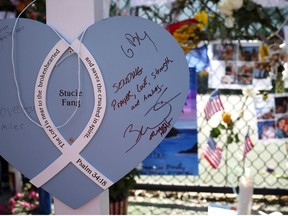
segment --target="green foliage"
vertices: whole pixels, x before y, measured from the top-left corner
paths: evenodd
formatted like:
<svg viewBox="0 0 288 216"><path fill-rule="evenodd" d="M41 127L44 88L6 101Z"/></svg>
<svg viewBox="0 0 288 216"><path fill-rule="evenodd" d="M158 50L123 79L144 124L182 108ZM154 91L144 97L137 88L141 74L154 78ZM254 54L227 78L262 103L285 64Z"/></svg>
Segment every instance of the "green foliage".
<svg viewBox="0 0 288 216"><path fill-rule="evenodd" d="M30 183L26 183L23 188L23 192L19 193L16 193L15 196L14 196L9 199L8 208L7 210L9 214L22 214L20 215L27 214L34 214L38 213L39 207L39 197L38 192L37 192L35 187L33 187Z"/></svg>
<svg viewBox="0 0 288 216"><path fill-rule="evenodd" d="M21 18L28 18L40 21L41 22L46 22L46 1L44 0L38 0L25 9L26 6L32 2L32 0L0 0L0 11L14 11L16 14L17 17L22 11Z"/></svg>
<svg viewBox="0 0 288 216"><path fill-rule="evenodd" d="M210 134L213 138L217 138L220 137L221 134L226 134L226 144L230 144L234 142L237 143L239 143L240 140L239 139L238 133L234 133L234 124L232 123L228 125L225 125L221 123L217 126L212 128L210 132Z"/></svg>
<svg viewBox="0 0 288 216"><path fill-rule="evenodd" d="M109 192L110 202L116 202L127 198L129 194L129 190L133 188L136 184L136 178L138 178L140 177L139 173L137 169L134 169L131 171L125 176L109 188Z"/></svg>
<svg viewBox="0 0 288 216"><path fill-rule="evenodd" d="M252 39L264 40L276 31L278 30L285 20L288 14L288 8L281 9L277 8L264 8L250 0L244 0L243 6L238 10L233 11L233 16L235 19L235 23L232 28L227 28L224 24L225 18L219 11L218 4L221 0L178 0L173 3L171 7L167 7L163 11L159 5L147 6L143 6L134 8L130 8L129 0L123 0L121 1L111 0L110 15L112 16L121 15L121 10L126 12L147 18L164 26L183 20L183 17L187 17L192 18L197 13L203 9L209 16L209 22L207 28L199 35L203 41L210 41L220 39L225 40ZM22 16L28 18L35 19L42 22L46 22L46 17L45 0L37 0L34 4L29 7ZM5 10L14 10L20 13L24 7L17 7L11 3L12 1L8 0L0 1L0 9ZM19 2L27 4L32 0L13 0L13 2Z"/></svg>
<svg viewBox="0 0 288 216"><path fill-rule="evenodd" d="M214 138L218 138L221 133L219 126L218 124L218 127L212 128L210 134L211 132L211 136Z"/></svg>
<svg viewBox="0 0 288 216"><path fill-rule="evenodd" d="M228 28L224 25L225 17L220 12L218 6L219 0L178 0L174 3L173 3L171 8L167 8L167 10L160 10L160 6L156 5L148 7L146 6L135 8L136 12L159 24L168 25L175 22L183 20L183 17L193 18L196 13L204 9L209 14L209 24L205 31L200 34L203 41L211 41L220 39L225 40L237 40L241 39L245 40L264 40L277 31L283 23L288 15L288 8L278 9L280 8L263 8L262 6L255 3L251 0L244 0L243 5L239 10L233 11L233 17L235 18L235 22L232 28Z"/></svg>

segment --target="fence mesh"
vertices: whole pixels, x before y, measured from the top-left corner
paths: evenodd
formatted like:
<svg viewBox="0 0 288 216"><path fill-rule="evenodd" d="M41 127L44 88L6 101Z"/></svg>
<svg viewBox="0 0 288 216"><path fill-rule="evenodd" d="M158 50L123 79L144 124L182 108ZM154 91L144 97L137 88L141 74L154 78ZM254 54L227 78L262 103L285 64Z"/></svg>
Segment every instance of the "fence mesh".
<svg viewBox="0 0 288 216"><path fill-rule="evenodd" d="M233 142L226 147L223 152L222 161L218 169L212 169L208 163L201 155L204 146L207 142L211 129L216 125L204 119L204 107L209 97L209 95L213 89L208 88L208 75L207 71L203 71L198 74L197 114L199 172L199 176L164 176L160 175L154 176L150 176L142 175L137 184L145 184L149 191L149 185L159 186L172 185L169 190L176 190L177 186L198 186L227 187L232 188L230 193L234 193L232 189L237 187L239 182L239 177L244 173L244 167L250 167L254 180L254 187L260 189L288 189L288 180L279 178L266 172L267 167L274 168L276 173L280 174L287 175L287 142L278 140L276 141L264 142L258 139L255 107L253 98L249 98L246 102L241 90L220 90L221 99L225 107L225 111L229 112L233 115L238 115L243 106L244 113L243 117L237 122L236 128L236 132L239 136L240 142L238 143ZM184 5L180 13L171 13L172 8L170 4L154 5L150 7L143 7L129 8L129 1L120 1L114 0L112 3L112 9L116 15L137 15L151 20L161 25L169 24L178 20L182 20L188 18L192 18L195 11L199 11L199 7L197 7L197 1ZM250 128L250 136L255 146L251 152L247 155L245 160L242 160L242 149L243 141L247 131L248 125ZM222 134L218 141L220 145L227 138ZM152 214L157 214L156 209ZM211 9L216 6L211 5Z"/></svg>
<svg viewBox="0 0 288 216"><path fill-rule="evenodd" d="M207 71L203 71L198 74L197 114L198 136L199 176L142 176L138 183L153 184L157 183L161 184L188 185L233 186L237 186L239 176L243 175L243 167L250 167L253 174L255 187L262 188L279 188L286 189L288 185L288 181L284 179L280 179L266 172L267 167L274 168L276 173L282 174L286 174L287 166L287 142L277 140L269 142L258 140L255 107L252 96L246 102L241 90L232 90L226 89L220 90L220 96L225 108L225 111L229 112L233 115L238 115L244 105L244 114L242 119L237 122L236 131L239 135L239 139L243 141L247 131L247 127L250 127L250 135L256 147L247 156L245 161L242 160L242 142L238 143L231 143L224 149L222 162L217 170L211 169L209 164L201 156L204 144L206 144L210 133L211 128L216 125L204 119L204 107L213 89L208 88L208 75ZM194 13L199 10L197 0L192 4L185 4L183 9L177 17L173 16L171 4L159 4L148 7L139 7L133 8L129 7L129 1L112 0L112 10L114 7L114 13L118 15L137 15L151 20L161 25L174 21L192 18ZM221 135L219 142L226 140L225 135Z"/></svg>
<svg viewBox="0 0 288 216"><path fill-rule="evenodd" d="M222 161L218 169L212 169L208 162L201 155L205 144L206 144L210 134L210 130L215 126L215 122L206 121L204 117L204 108L209 98L210 94L214 89L209 88L208 72L204 70L198 74L197 101L198 158L199 160L199 176L175 175L142 175L137 181L138 185L146 185L145 189L149 190L149 184L154 192L145 192L145 197L141 198L141 189L133 193L138 196L137 203L131 196L129 202L131 207L129 213L134 214L179 214L193 210L197 214L207 210L207 203L202 201L207 199L208 195L203 194L201 199L197 198L197 193L193 193L189 188L199 187L198 192L201 192L201 186L209 194L209 187L224 187L231 188L230 194L235 193L239 183L239 178L244 172L244 167L250 167L254 182L254 187L259 191L266 189L276 189L274 195L277 195L277 189L283 190L287 190L288 186L288 180L283 178L278 178L270 174L265 170L269 167L274 169L276 173L287 176L288 160L287 161L288 142L279 140L275 141L262 141L258 139L256 114L254 101L251 97L247 100L243 95L241 90L236 90L220 89L221 99L225 107L225 111L230 113L235 116L244 108L244 112L243 116L237 123L236 128L240 141L239 143L233 142L225 147L223 151ZM186 1L180 0L176 1L181 9L178 12L176 7L171 4L159 4L146 7L130 7L129 0L111 0L111 15L134 15L149 19L161 25L170 24L177 21L192 18L195 13L199 11L200 3L205 1ZM242 160L242 147L244 138L247 131L249 125L251 138L255 146L251 152L247 155L245 160ZM223 134L217 139L220 146L224 143L227 137ZM208 8L215 9L214 1L206 1L208 5L205 6ZM156 189L167 185L169 187L169 192L164 190L160 192ZM140 201L145 208L143 209L136 207ZM179 193L179 186L183 186L181 190L184 190ZM229 202L229 197L226 197L226 201ZM185 190L192 193L184 193ZM286 10L284 17L288 14ZM149 206L153 203L154 207Z"/></svg>

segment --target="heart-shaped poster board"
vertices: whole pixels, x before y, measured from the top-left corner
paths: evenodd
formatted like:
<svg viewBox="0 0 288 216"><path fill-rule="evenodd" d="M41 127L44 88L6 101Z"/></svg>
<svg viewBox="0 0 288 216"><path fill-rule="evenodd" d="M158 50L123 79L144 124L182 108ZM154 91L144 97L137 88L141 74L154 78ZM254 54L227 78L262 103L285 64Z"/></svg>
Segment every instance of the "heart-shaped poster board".
<svg viewBox="0 0 288 216"><path fill-rule="evenodd" d="M186 98L189 86L189 72L185 55L175 40L165 29L154 23L143 18L123 16L106 19L92 25L69 46L61 37L47 25L28 19L9 19L0 21L0 62L1 68L0 93L0 153L7 161L27 177L38 187L42 187L52 195L72 208L78 208L111 186L141 162L164 138L178 118Z"/></svg>

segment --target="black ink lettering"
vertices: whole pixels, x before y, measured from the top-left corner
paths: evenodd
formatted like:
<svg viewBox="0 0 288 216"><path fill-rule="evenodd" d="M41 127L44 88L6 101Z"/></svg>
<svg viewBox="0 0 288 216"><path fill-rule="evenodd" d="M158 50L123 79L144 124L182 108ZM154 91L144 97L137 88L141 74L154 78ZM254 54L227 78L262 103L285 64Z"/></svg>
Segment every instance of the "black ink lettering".
<svg viewBox="0 0 288 216"><path fill-rule="evenodd" d="M89 138L92 133L93 133L95 126L93 123L92 125L90 125L88 130L84 136L85 138ZM94 120L95 120L95 119L94 118Z"/></svg>
<svg viewBox="0 0 288 216"><path fill-rule="evenodd" d="M121 44L121 49L124 54L129 58L133 58L134 57L134 53L133 49L131 49L134 47L141 46L143 41L146 39L148 39L153 45L157 53L158 51L158 49L154 42L150 37L146 31L144 31L144 34L142 38L136 31L135 35L134 35L127 33L126 32L125 37L128 42L132 47L132 48L130 48L124 49L122 45Z"/></svg>
<svg viewBox="0 0 288 216"><path fill-rule="evenodd" d="M142 72L143 72L143 68L138 67L134 69L135 70L131 72L126 75L126 77L125 77L118 82L119 83L115 83L114 82L113 87L116 88L115 92L113 93L116 93L126 85L133 81L136 77L141 76Z"/></svg>
<svg viewBox="0 0 288 216"><path fill-rule="evenodd" d="M174 60L170 60L167 56L164 60L164 62L159 68L155 68L155 70L151 73L151 77L152 75L153 79L156 79L158 75L159 75L164 72L167 72L169 68L169 64L174 62L172 61Z"/></svg>
<svg viewBox="0 0 288 216"><path fill-rule="evenodd" d="M139 85L137 83L137 87L135 88L137 88L137 92L140 92L148 85L147 80L147 76L145 76L144 80L143 78L143 83Z"/></svg>
<svg viewBox="0 0 288 216"><path fill-rule="evenodd" d="M96 64L92 63L92 61L88 58L90 57L86 57L85 60L87 62L90 68L91 66L91 68Z"/></svg>
<svg viewBox="0 0 288 216"><path fill-rule="evenodd" d="M161 86L157 85L152 89L151 90L151 91L143 96L144 97L144 101L145 101L152 97L156 94L158 94L162 91L163 85Z"/></svg>
<svg viewBox="0 0 288 216"><path fill-rule="evenodd" d="M6 118L11 117L15 115L21 114L22 112L21 108L19 107L21 106L13 106L11 107L0 107L0 118ZM35 112L35 108L34 106L30 106L28 107L24 107L24 110L27 112L25 113L31 114L29 113Z"/></svg>
<svg viewBox="0 0 288 216"><path fill-rule="evenodd" d="M1 131L5 132L6 131L16 131L23 130L24 128L24 124L22 123L17 124L19 123L17 123L11 122L7 124L2 124L1 129Z"/></svg>
<svg viewBox="0 0 288 216"><path fill-rule="evenodd" d="M62 103L61 101L62 106L74 106L79 108L81 105L80 100L72 100L62 99Z"/></svg>
<svg viewBox="0 0 288 216"><path fill-rule="evenodd" d="M77 164L81 167L82 167L83 170L87 172L87 173L91 175L92 173L92 171L88 165L84 164L82 160L80 159L79 158L76 162L76 164Z"/></svg>
<svg viewBox="0 0 288 216"><path fill-rule="evenodd" d="M127 105L130 100L130 99L134 97L131 93L130 89L127 94L126 94L124 98L119 101L117 101L114 99L111 104L111 107L112 105L114 111L119 108L123 107L123 106Z"/></svg>
<svg viewBox="0 0 288 216"><path fill-rule="evenodd" d="M81 91L78 92L78 89L74 90L75 91L70 91L61 89L59 92L59 96L62 97L73 97L71 96L75 97L78 96L82 96L83 94L83 92Z"/></svg>
<svg viewBox="0 0 288 216"><path fill-rule="evenodd" d="M140 100L138 99L135 105L131 106L131 110L133 110L140 105Z"/></svg>
<svg viewBox="0 0 288 216"><path fill-rule="evenodd" d="M165 89L159 97L155 104L148 110L144 116L146 116L151 113L156 114L162 115L166 111L167 113L161 120L157 125L153 126L146 126L148 127L142 126L139 128L134 129L136 127L132 124L128 125L128 126L124 132L124 138L126 138L126 136L135 136L135 143L125 152L127 153L137 145L141 139L148 131L152 131L150 134L149 138L150 140L154 137L159 134L163 137L167 131L167 129L171 127L171 122L173 118L168 119L172 111L172 105L169 103L171 102L181 94L182 93L179 93L166 101L162 99L162 98L167 90L167 88L165 88ZM168 109L164 111L164 108Z"/></svg>

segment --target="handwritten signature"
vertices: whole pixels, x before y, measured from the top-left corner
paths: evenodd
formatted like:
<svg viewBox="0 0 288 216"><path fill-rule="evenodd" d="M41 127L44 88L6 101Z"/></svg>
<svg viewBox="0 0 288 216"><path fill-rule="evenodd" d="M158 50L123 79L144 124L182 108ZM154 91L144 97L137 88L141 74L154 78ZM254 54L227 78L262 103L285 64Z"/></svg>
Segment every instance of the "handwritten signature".
<svg viewBox="0 0 288 216"><path fill-rule="evenodd" d="M126 129L124 133L124 139L128 136L132 136L132 135L136 136L135 143L125 152L127 153L137 145L141 139L146 133L150 132L149 139L150 140L151 140L156 136L159 134L163 137L167 131L171 126L171 122L173 119L173 117L169 118L170 115L172 111L172 107L171 102L181 94L181 92L176 95L167 101L163 100L162 98L167 90L168 88L166 87L154 105L146 112L144 116L146 116L149 114L158 114L163 113L163 108L168 108L166 116L156 125L154 126L141 126L140 129L136 128L135 128L134 124L130 124Z"/></svg>
<svg viewBox="0 0 288 216"><path fill-rule="evenodd" d="M141 37L136 31L135 35L134 35L127 33L126 32L125 37L129 44L134 47L141 46L143 41L147 39L152 43L156 51L158 52L158 50L154 42L151 38L146 31L144 31L144 35ZM129 58L133 58L134 56L134 50L131 48L124 49L122 45L121 44L121 48L124 54Z"/></svg>
<svg viewBox="0 0 288 216"><path fill-rule="evenodd" d="M4 41L10 39L13 33L12 30L11 32L8 26L3 26L5 27L0 27L0 51L2 50L4 45ZM19 26L21 27L17 27L15 30L15 33L18 33L24 30L24 26Z"/></svg>
<svg viewBox="0 0 288 216"><path fill-rule="evenodd" d="M8 32L3 33L5 34L0 35L0 51L1 51L3 47L4 41L8 39L8 37L12 34Z"/></svg>

